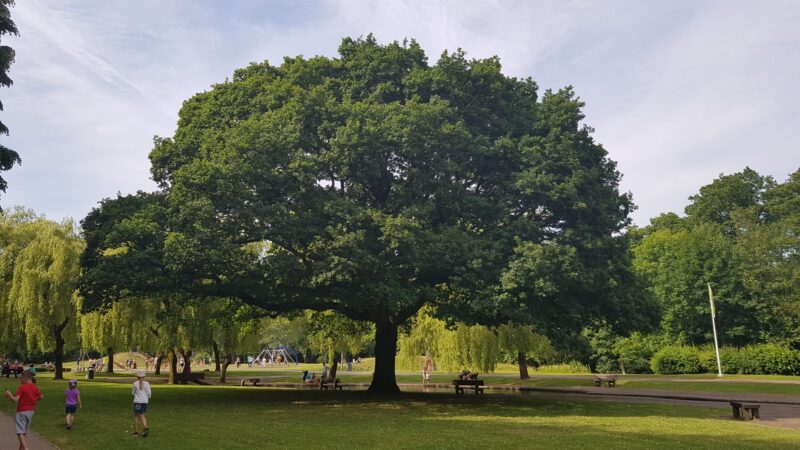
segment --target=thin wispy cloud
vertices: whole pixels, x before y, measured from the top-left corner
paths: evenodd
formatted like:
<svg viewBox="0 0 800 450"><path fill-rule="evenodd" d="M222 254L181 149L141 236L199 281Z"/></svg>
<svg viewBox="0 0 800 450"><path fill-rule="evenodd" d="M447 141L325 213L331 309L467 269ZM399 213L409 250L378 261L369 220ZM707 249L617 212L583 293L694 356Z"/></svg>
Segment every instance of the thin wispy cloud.
<svg viewBox="0 0 800 450"><path fill-rule="evenodd" d="M800 126L800 74L800 3L791 1L745 2L536 1L512 0L476 1L346 0L288 1L137 0L25 0L11 10L23 36L10 42L19 55L11 73L16 85L0 92L6 108L3 121L12 129L6 144L22 153L24 165L4 174L11 184L2 204L21 204L56 218L68 215L81 219L100 198L150 188L148 155L154 135L172 135L182 100L230 76L234 69L253 61L280 62L284 56L335 55L341 37L374 34L381 41L417 38L433 63L442 51L463 48L472 57L500 56L507 75L533 77L542 88L558 88L571 83L586 104L587 121L624 174L622 189L631 191L640 208L634 216L638 224L663 211L681 211L688 196L722 172L738 171L747 165L781 179L800 165L793 134Z"/></svg>

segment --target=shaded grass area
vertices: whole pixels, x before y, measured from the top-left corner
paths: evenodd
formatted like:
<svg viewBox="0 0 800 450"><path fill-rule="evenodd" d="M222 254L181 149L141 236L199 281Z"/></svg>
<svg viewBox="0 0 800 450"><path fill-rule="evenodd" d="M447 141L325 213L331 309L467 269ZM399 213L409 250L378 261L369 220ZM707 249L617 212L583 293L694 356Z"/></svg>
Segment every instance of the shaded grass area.
<svg viewBox="0 0 800 450"><path fill-rule="evenodd" d="M768 394L800 396L800 377L760 376L730 376L720 379L715 376L690 375L674 376L640 375L618 376L617 387L631 389L718 393L737 393ZM521 380L514 374L482 374L481 377L488 386L501 385L521 387L586 388L593 387L593 375L536 375L526 380ZM262 382L285 383L299 383L302 378L302 370L308 370L320 376L321 364L310 365L268 368L248 368L244 365L238 369L231 367L226 375L234 380L240 377L262 377ZM344 383L370 383L373 375L363 372L350 372L340 370L336 376ZM95 375L101 380L108 379L132 379L132 371L118 371L114 373L99 372ZM421 374L401 374L397 374L397 382L403 384L421 384L422 379ZM456 375L444 373L433 373L431 379L433 383L449 385ZM206 378L213 381L219 376L219 372L205 371ZM84 373L72 374L66 373L65 377L86 378ZM166 380L166 372L159 378L149 374L150 379ZM40 374L46 377L52 375Z"/></svg>
<svg viewBox="0 0 800 450"><path fill-rule="evenodd" d="M43 379L38 383L46 397L36 413L33 429L63 449L118 449L276 448L508 448L798 448L800 433L729 420L729 410L618 402L545 400L536 395L503 396L497 395L455 397L450 394L404 394L393 397L374 397L362 392L342 392L262 389L256 388L155 385L148 417L151 423L151 437L131 438L132 423L130 384L79 382L85 406L78 413L75 428L68 433L63 427L63 391L65 383ZM1 410L11 414L14 405L5 401Z"/></svg>
<svg viewBox="0 0 800 450"><path fill-rule="evenodd" d="M713 377L705 381L690 381L697 378L687 378L680 381L662 380L638 380L634 378L618 377L617 386L631 389L723 393L741 393L793 395L800 396L800 384L759 382L754 378L740 379L742 382L719 380ZM525 380L512 376L492 375L481 377L487 385L503 385L523 387L584 388L594 387L593 376L555 377L536 377ZM283 382L298 383L301 379L301 371L276 370L257 372L268 382ZM344 383L370 383L372 374L340 372L336 375ZM431 377L431 382L449 385L456 375L435 373ZM398 374L397 379L398 383L421 383L421 376ZM229 377L254 376L254 372L242 371L229 371ZM216 376L211 373L207 376Z"/></svg>

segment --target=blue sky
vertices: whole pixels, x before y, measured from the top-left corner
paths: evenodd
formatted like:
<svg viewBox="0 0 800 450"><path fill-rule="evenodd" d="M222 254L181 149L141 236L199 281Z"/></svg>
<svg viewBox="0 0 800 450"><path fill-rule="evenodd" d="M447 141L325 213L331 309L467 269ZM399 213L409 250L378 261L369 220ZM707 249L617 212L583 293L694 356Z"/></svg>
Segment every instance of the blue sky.
<svg viewBox="0 0 800 450"><path fill-rule="evenodd" d="M277 63L286 55L335 55L341 37L374 34L381 41L417 38L433 62L443 50L461 48L475 58L499 55L507 75L533 77L543 89L571 84L586 103L587 122L623 172L622 190L631 191L639 210L632 216L639 225L663 211L682 212L688 197L722 173L733 173L747 166L781 180L800 166L800 150L796 138L800 122L800 1L573 1L325 0L321 1L99 0L20 0L11 13L21 32L20 38L3 38L3 43L14 47L18 55L10 73L16 84L0 91L5 110L0 116L12 133L1 142L21 153L23 165L3 174L9 182L8 192L0 198L2 206L23 205L56 220L69 215L79 221L102 198L156 187L149 178L149 153L154 135L171 136L182 101L231 75L234 69L264 59Z"/></svg>

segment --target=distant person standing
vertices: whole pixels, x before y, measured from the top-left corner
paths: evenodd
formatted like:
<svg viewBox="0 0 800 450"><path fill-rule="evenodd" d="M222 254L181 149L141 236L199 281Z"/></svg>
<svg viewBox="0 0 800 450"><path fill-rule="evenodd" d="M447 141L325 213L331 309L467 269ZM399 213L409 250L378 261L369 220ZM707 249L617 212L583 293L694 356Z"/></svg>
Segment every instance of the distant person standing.
<svg viewBox="0 0 800 450"><path fill-rule="evenodd" d="M423 384L427 384L430 383L430 374L433 367L432 366L432 359L428 358L425 363L423 370Z"/></svg>
<svg viewBox="0 0 800 450"><path fill-rule="evenodd" d="M31 380L33 384L36 384L36 374L37 372L34 366L34 364L30 364L29 367L28 371L29 371L31 376Z"/></svg>
<svg viewBox="0 0 800 450"><path fill-rule="evenodd" d="M133 436L139 436L138 427L139 420L141 420L143 428L142 437L147 437L149 433L149 429L146 417L146 413L151 395L150 383L144 380L145 373L142 369L136 373L138 379L133 384L132 390L133 400L134 426Z"/></svg>
<svg viewBox="0 0 800 450"><path fill-rule="evenodd" d="M77 379L70 379L68 382L68 387L65 391L65 398L66 424L67 430L71 430L74 421L74 417L79 406L82 409L82 404L79 390L77 387Z"/></svg>
<svg viewBox="0 0 800 450"><path fill-rule="evenodd" d="M26 436L31 424L36 407L38 401L44 398L36 385L32 383L32 378L30 372L26 371L22 373L21 384L16 393L13 396L10 391L5 390L5 396L17 404L17 410L15 418L15 429L18 437L20 450L26 450L28 449Z"/></svg>

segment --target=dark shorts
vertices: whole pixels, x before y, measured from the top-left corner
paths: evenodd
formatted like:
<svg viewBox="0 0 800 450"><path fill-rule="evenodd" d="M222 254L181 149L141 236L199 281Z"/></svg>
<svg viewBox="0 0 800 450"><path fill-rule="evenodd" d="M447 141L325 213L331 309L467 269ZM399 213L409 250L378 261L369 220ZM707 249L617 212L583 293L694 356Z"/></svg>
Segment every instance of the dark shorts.
<svg viewBox="0 0 800 450"><path fill-rule="evenodd" d="M133 406L133 411L134 415L138 415L147 413L148 403L134 403Z"/></svg>
<svg viewBox="0 0 800 450"><path fill-rule="evenodd" d="M77 405L66 405L65 412L66 410L66 414L75 414L77 410Z"/></svg>

